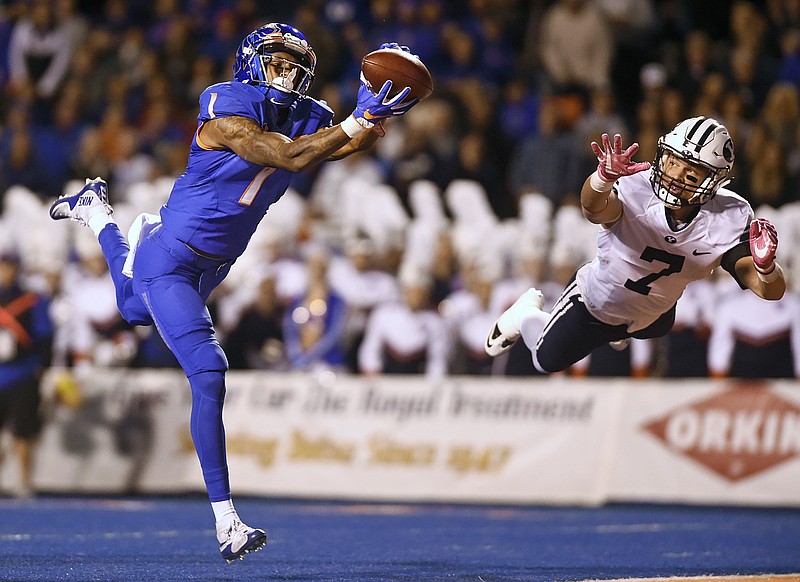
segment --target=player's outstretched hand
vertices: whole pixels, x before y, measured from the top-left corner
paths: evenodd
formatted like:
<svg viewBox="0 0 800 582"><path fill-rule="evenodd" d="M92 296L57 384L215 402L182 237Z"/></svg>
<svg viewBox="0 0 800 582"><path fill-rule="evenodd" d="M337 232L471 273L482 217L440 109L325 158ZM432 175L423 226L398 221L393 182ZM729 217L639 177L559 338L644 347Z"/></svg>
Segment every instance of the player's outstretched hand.
<svg viewBox="0 0 800 582"><path fill-rule="evenodd" d="M778 236L775 228L766 218L756 218L750 223L749 240L750 250L756 269L763 274L770 274L775 268L775 259L778 242Z"/></svg>
<svg viewBox="0 0 800 582"><path fill-rule="evenodd" d="M622 147L622 139L620 134L615 134L612 147L608 134L601 135L602 146L593 141L591 147L599 162L597 171L600 178L606 182L613 183L621 176L631 175L650 168L650 162L634 162L632 159L639 149L638 143L634 143L623 152Z"/></svg>
<svg viewBox="0 0 800 582"><path fill-rule="evenodd" d="M361 74L356 108L353 113L354 118L364 127L370 128L377 122L390 117L402 115L407 112L420 101L416 99L403 103L412 89L406 87L390 99L389 94L392 89L392 80L387 80L376 95L370 90L369 85Z"/></svg>

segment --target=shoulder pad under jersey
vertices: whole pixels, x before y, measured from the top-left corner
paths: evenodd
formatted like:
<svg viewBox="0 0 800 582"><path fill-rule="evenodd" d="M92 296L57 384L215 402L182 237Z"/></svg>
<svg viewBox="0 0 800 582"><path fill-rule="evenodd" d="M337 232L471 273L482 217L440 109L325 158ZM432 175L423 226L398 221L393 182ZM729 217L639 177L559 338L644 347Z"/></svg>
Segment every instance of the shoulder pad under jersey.
<svg viewBox="0 0 800 582"><path fill-rule="evenodd" d="M244 83L236 82L225 82L210 86L204 90L199 99L200 106L198 115L198 119L201 123L217 117L238 116L246 117L261 121L263 114L264 103L266 98L258 89Z"/></svg>

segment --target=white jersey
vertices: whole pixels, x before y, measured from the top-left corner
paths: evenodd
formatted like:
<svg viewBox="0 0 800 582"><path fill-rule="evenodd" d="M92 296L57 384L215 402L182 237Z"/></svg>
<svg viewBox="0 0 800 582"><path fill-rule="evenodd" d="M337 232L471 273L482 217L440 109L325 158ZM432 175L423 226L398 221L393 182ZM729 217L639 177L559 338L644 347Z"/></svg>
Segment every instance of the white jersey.
<svg viewBox="0 0 800 582"><path fill-rule="evenodd" d="M614 187L623 206L622 218L610 228L602 228L598 233L597 254L593 261L580 268L577 274L577 283L588 311L596 318L610 325L626 325L631 333L645 328L674 306L689 283L707 277L720 263L725 252L738 245L753 218L753 212L748 202L733 192L721 188L709 202L701 206L699 213L690 223L675 231L667 221L665 206L654 194L650 181L651 169L618 179Z"/></svg>

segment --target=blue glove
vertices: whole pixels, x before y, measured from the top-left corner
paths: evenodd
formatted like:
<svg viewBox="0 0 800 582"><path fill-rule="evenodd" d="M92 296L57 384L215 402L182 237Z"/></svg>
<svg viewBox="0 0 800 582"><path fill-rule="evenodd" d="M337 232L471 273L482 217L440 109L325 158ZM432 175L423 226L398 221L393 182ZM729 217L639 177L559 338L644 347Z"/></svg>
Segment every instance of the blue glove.
<svg viewBox="0 0 800 582"><path fill-rule="evenodd" d="M399 49L410 53L411 51L409 47L395 42L390 42L388 43L384 43L378 48L383 49Z"/></svg>
<svg viewBox="0 0 800 582"><path fill-rule="evenodd" d="M412 53L410 48L405 45L401 45L395 42L391 42L389 43L384 43L378 48L383 49L396 49L401 50L410 54L416 58L420 57L417 55Z"/></svg>
<svg viewBox="0 0 800 582"><path fill-rule="evenodd" d="M370 128L376 123L389 117L403 115L419 102L419 98L406 103L402 103L410 92L410 88L406 87L395 96L391 98L387 97L392 89L391 79L386 81L376 95L372 92L368 83L362 74L360 78L360 85L357 98L357 105L352 115L360 125L366 128Z"/></svg>

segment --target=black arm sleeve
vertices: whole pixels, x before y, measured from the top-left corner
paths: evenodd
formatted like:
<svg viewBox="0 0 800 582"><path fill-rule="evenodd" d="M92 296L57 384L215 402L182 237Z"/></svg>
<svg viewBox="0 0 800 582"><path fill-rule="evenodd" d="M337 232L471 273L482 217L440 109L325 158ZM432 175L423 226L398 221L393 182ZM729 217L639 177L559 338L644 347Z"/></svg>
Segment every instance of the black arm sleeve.
<svg viewBox="0 0 800 582"><path fill-rule="evenodd" d="M740 237L738 244L724 253L721 260L721 267L730 274L742 289L747 288L738 277L735 270L735 265L738 260L745 256L751 256L749 241L749 224Z"/></svg>

